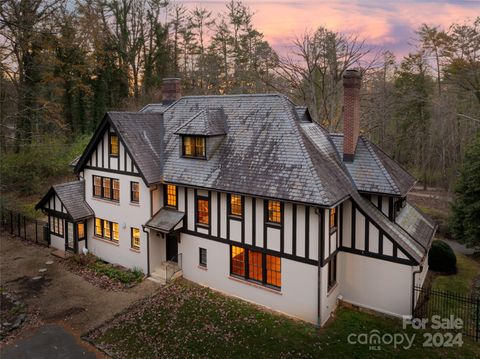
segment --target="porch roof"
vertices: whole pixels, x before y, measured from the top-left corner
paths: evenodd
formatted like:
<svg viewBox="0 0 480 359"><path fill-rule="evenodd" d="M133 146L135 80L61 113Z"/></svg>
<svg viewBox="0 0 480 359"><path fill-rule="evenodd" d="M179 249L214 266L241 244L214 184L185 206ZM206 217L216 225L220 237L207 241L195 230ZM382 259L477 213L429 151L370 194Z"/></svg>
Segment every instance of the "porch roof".
<svg viewBox="0 0 480 359"><path fill-rule="evenodd" d="M172 209L166 208L162 208L144 225L148 228L164 233L168 233L172 231L183 219L186 213Z"/></svg>

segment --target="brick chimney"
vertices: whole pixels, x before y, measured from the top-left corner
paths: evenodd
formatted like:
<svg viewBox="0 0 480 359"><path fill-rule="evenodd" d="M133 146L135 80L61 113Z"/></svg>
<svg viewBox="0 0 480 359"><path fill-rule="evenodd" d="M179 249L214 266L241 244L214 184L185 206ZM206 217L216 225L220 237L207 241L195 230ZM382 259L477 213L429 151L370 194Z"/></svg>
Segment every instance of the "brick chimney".
<svg viewBox="0 0 480 359"><path fill-rule="evenodd" d="M361 76L359 70L349 69L344 73L343 78L344 93L343 124L344 137L343 148L343 160L347 162L352 162L354 159L355 151L360 130L360 98Z"/></svg>
<svg viewBox="0 0 480 359"><path fill-rule="evenodd" d="M181 93L180 78L164 78L162 81L161 91L162 93L162 104L167 105L172 103L181 98Z"/></svg>

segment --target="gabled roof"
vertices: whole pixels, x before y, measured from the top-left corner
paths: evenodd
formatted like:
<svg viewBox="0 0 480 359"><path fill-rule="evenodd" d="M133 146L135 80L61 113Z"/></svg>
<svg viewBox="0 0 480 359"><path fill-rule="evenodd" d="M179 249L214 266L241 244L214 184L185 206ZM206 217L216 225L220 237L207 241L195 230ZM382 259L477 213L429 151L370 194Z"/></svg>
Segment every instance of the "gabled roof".
<svg viewBox="0 0 480 359"><path fill-rule="evenodd" d="M108 129L108 125L111 125L125 147L127 152L131 157L133 162L147 184L148 185L161 181L162 161L163 127L163 120L161 114L155 113L123 112L108 112L97 129L94 136L75 166L75 172L77 173L81 170L88 160L99 142L103 137L104 132Z"/></svg>
<svg viewBox="0 0 480 359"><path fill-rule="evenodd" d="M210 136L225 135L227 132L226 116L223 108L205 108L196 113L193 117L184 124L181 125L175 132L175 134L184 135L193 135Z"/></svg>
<svg viewBox="0 0 480 359"><path fill-rule="evenodd" d="M397 163L390 158L374 144L362 136L360 136L357 145L353 162L345 162L345 165L353 180L358 190L362 192L377 193L404 197L416 182L415 178L406 171ZM331 134L331 137L339 153L343 153L343 134Z"/></svg>
<svg viewBox="0 0 480 359"><path fill-rule="evenodd" d="M94 216L94 212L85 200L85 181L75 181L73 182L65 183L52 186L51 188L35 207L35 209L42 208L52 195L56 194L65 208L71 218L76 221L88 218Z"/></svg>
<svg viewBox="0 0 480 359"><path fill-rule="evenodd" d="M405 230L412 238L426 249L428 249L436 229L436 224L433 222L412 204L407 201L404 208L403 207L396 217L395 222Z"/></svg>

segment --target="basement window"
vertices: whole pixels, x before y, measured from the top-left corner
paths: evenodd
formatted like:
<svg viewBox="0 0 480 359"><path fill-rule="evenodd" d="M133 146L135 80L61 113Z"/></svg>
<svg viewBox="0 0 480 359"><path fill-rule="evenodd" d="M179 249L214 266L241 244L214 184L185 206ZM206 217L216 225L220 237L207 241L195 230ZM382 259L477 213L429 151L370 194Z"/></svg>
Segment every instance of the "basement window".
<svg viewBox="0 0 480 359"><path fill-rule="evenodd" d="M197 158L206 159L206 154L205 137L201 136L182 136L182 153L183 157L192 158Z"/></svg>

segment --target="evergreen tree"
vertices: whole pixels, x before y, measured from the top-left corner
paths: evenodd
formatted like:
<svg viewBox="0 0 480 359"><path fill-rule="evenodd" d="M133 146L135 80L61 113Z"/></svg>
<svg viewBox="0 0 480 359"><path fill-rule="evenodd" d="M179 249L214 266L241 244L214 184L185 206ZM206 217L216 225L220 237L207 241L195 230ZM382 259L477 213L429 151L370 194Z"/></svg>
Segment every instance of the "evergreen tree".
<svg viewBox="0 0 480 359"><path fill-rule="evenodd" d="M477 132L476 137L466 152L464 160L460 170L460 176L457 182L455 189L457 196L453 206L453 214L451 222L451 226L456 239L467 244L467 246L480 246L480 132Z"/></svg>

